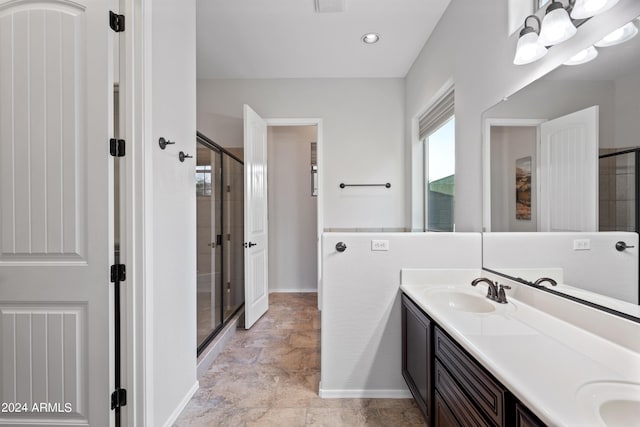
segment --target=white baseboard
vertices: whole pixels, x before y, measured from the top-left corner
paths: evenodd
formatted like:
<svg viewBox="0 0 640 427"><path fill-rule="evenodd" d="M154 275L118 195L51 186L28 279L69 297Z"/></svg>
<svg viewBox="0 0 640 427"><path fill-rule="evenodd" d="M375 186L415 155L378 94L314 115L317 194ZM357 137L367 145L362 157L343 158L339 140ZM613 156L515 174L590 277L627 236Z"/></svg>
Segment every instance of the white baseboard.
<svg viewBox="0 0 640 427"><path fill-rule="evenodd" d="M319 289L315 288L305 289L291 288L287 288L289 289L270 289L269 291L270 295L272 293L317 293Z"/></svg>
<svg viewBox="0 0 640 427"><path fill-rule="evenodd" d="M390 389L386 390L374 389L363 390L357 389L348 389L344 390L336 389L324 389L320 385L319 394L320 398L391 398L395 399L408 398L412 398L411 392L407 389Z"/></svg>
<svg viewBox="0 0 640 427"><path fill-rule="evenodd" d="M163 423L164 427L170 427L174 424L177 419L199 388L199 383L197 380L192 387L187 393L180 403L172 413L164 424Z"/></svg>

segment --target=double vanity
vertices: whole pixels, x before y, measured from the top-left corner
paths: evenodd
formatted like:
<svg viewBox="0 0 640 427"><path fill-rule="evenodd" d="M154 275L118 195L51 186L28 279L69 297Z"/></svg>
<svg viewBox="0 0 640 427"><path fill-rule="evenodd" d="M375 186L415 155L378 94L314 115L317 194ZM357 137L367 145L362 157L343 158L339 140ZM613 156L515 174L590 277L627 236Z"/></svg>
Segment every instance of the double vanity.
<svg viewBox="0 0 640 427"><path fill-rule="evenodd" d="M564 299L486 271L470 270L404 270L401 275L403 375L428 424L436 426L640 426L640 324ZM503 298L497 297L489 282L505 285ZM471 286L472 281L481 276L488 279Z"/></svg>

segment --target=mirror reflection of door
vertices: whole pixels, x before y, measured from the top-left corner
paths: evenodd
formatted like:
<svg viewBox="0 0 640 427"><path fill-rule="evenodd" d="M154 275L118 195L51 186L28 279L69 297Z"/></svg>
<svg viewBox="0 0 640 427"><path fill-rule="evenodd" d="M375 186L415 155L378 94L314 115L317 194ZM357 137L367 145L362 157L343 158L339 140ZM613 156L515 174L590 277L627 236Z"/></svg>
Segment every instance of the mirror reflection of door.
<svg viewBox="0 0 640 427"><path fill-rule="evenodd" d="M490 150L490 205L491 231L531 232L536 231L598 231L598 105L534 125L526 123L537 121L531 118L521 122L515 120L509 125L492 125L489 132ZM519 186L522 180L522 165L528 165L529 182L524 202ZM520 205L526 202L527 215L522 214Z"/></svg>

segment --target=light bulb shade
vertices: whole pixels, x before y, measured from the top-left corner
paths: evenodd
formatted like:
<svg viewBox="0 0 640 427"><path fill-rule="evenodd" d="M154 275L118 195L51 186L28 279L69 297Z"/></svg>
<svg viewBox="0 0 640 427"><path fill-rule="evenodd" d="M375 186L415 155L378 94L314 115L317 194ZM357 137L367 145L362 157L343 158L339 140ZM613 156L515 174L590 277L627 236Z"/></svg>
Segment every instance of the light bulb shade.
<svg viewBox="0 0 640 427"><path fill-rule="evenodd" d="M638 33L638 29L633 22L630 22L625 25L612 32L606 36L601 40L594 45L600 47L607 47L612 46L623 43L635 37Z"/></svg>
<svg viewBox="0 0 640 427"><path fill-rule="evenodd" d="M538 35L534 32L530 32L521 36L518 40L515 57L513 63L516 65L524 65L535 61L541 58L547 54L547 49L538 42Z"/></svg>
<svg viewBox="0 0 640 427"><path fill-rule="evenodd" d="M566 65L578 65L586 63L594 59L598 56L598 50L593 46L591 46L579 52L563 64Z"/></svg>
<svg viewBox="0 0 640 427"><path fill-rule="evenodd" d="M576 0L571 12L571 17L574 19L585 19L594 16L603 12L609 9L617 4L619 0Z"/></svg>
<svg viewBox="0 0 640 427"><path fill-rule="evenodd" d="M543 19L539 38L539 42L545 46L552 46L567 40L576 34L577 30L570 18L566 10L562 7L561 3L554 2L549 7Z"/></svg>

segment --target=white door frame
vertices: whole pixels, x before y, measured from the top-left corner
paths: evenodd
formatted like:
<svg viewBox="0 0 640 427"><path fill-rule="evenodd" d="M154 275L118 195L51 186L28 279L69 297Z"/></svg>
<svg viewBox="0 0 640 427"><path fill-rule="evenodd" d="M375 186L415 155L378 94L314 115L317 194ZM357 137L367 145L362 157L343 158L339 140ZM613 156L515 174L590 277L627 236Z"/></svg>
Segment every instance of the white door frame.
<svg viewBox="0 0 640 427"><path fill-rule="evenodd" d="M317 153L318 179L317 210L317 276L318 298L318 309L322 311L322 234L324 230L324 224L323 209L324 203L323 188L324 186L322 177L324 173L323 164L323 118L273 118L269 119L265 118L267 127L284 126L316 126L317 132L317 139L316 144ZM269 159L267 159L267 164L269 163Z"/></svg>
<svg viewBox="0 0 640 427"><path fill-rule="evenodd" d="M482 195L483 205L483 232L491 232L491 154L490 150L491 144L491 127L497 126L526 127L536 127L536 158L538 158L540 135L539 125L548 120L542 119L484 118L483 123L482 148L482 183L483 191Z"/></svg>
<svg viewBox="0 0 640 427"><path fill-rule="evenodd" d="M153 287L146 284L153 284L153 214L144 206L153 206L152 192L145 185L152 182L151 155L154 147L151 138L152 87L151 68L151 0L120 1L120 12L126 16L127 29L120 34L120 53L121 57L120 80L121 136L128 142L127 154L123 159L124 180L120 183L122 195L121 226L122 231L121 258L127 266L127 283L122 292L123 303L122 344L123 351L122 368L122 384L128 391L128 403L123 409L123 426L154 426L153 412L153 359L150 354L153 347Z"/></svg>

